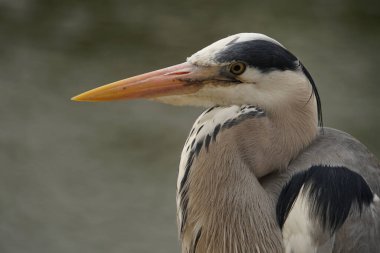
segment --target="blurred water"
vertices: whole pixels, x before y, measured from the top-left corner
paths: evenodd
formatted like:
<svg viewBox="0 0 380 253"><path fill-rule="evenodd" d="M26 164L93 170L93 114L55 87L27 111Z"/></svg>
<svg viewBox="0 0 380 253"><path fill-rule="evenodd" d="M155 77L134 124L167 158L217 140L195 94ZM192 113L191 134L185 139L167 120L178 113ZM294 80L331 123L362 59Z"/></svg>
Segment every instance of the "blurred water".
<svg viewBox="0 0 380 253"><path fill-rule="evenodd" d="M239 32L262 32L279 40L300 58L309 69L318 85L323 101L325 125L342 129L356 136L380 157L379 117L380 113L378 70L380 63L380 10L379 1L295 1L291 6L289 2L263 1L145 1L96 1L0 0L0 162L0 252L178 252L175 218L175 187L179 155L188 130L201 109L184 107L177 108L145 101L91 104L70 102L69 98L77 93L107 82L181 62L195 51L222 37Z"/></svg>

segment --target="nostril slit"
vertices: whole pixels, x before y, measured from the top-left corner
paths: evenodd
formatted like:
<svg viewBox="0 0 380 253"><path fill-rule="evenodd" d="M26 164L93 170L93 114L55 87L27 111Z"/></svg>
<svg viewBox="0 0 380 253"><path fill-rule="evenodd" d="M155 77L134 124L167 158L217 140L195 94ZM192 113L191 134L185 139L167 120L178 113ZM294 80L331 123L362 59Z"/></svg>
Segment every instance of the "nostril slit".
<svg viewBox="0 0 380 253"><path fill-rule="evenodd" d="M168 76L175 75L183 75L188 74L191 72L189 71L180 71L178 72L173 72L165 74L166 75L170 75Z"/></svg>

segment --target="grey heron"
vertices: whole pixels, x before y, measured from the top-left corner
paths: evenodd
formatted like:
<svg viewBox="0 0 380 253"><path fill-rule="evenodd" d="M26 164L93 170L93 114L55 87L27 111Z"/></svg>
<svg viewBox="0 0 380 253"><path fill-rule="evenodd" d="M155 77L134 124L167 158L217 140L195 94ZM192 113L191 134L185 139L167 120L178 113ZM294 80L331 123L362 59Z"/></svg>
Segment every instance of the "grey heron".
<svg viewBox="0 0 380 253"><path fill-rule="evenodd" d="M380 164L365 146L348 134L334 129L322 127L321 103L316 86L310 74L300 60L277 41L263 34L251 33L240 33L220 40L193 54L184 63L122 80L88 91L73 98L77 101L100 101L145 98L175 105L203 106L207 108L195 122L182 151L177 184L177 217L179 234L183 253L291 252L295 253L310 252L379 252L380 232L380 206L378 197L380 190Z"/></svg>

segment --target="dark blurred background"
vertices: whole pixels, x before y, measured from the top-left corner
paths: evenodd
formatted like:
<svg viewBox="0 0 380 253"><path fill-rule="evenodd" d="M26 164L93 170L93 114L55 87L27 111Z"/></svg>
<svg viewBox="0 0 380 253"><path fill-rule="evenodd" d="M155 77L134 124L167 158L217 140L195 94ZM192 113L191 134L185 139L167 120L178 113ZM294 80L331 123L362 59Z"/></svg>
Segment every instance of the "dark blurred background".
<svg viewBox="0 0 380 253"><path fill-rule="evenodd" d="M178 252L175 211L175 191L178 162L183 143L191 126L201 109L185 107L179 108L143 101L100 103L76 103L70 101L70 97L90 88L129 76L182 62L195 51L225 36L241 32L261 32L273 37L281 42L303 61L313 75L322 96L325 125L341 129L354 135L380 157L380 103L379 99L380 33L380 1L332 0L306 1L188 1L166 0L105 1L0 0L0 238L0 252L56 253L67 252L137 252Z"/></svg>

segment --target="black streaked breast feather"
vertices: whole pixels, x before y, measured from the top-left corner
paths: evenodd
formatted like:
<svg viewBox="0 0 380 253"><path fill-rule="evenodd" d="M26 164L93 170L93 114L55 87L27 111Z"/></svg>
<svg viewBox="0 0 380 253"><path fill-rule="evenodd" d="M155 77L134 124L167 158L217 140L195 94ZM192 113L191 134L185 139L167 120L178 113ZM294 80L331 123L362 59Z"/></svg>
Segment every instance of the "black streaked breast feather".
<svg viewBox="0 0 380 253"><path fill-rule="evenodd" d="M189 145L190 149L187 161L186 162L184 175L180 182L178 192L180 196L180 208L183 212L182 220L180 226L180 231L183 232L187 217L187 208L189 199L188 196L188 189L189 185L187 184L190 172L192 166L194 161L199 154L202 148L205 146L207 152L212 142L215 141L219 133L223 130L239 124L240 123L250 118L261 117L265 117L265 112L260 108L252 106L246 106L241 108L241 110L248 110L235 117L227 121L223 125L217 124L214 129L203 138L198 139L194 138L191 144ZM211 111L217 107L212 107L205 112L205 114ZM194 127L191 131L190 135L195 132ZM201 132L198 128L196 135L197 135ZM205 126L203 125L199 128L201 129ZM248 109L256 109L252 111Z"/></svg>

